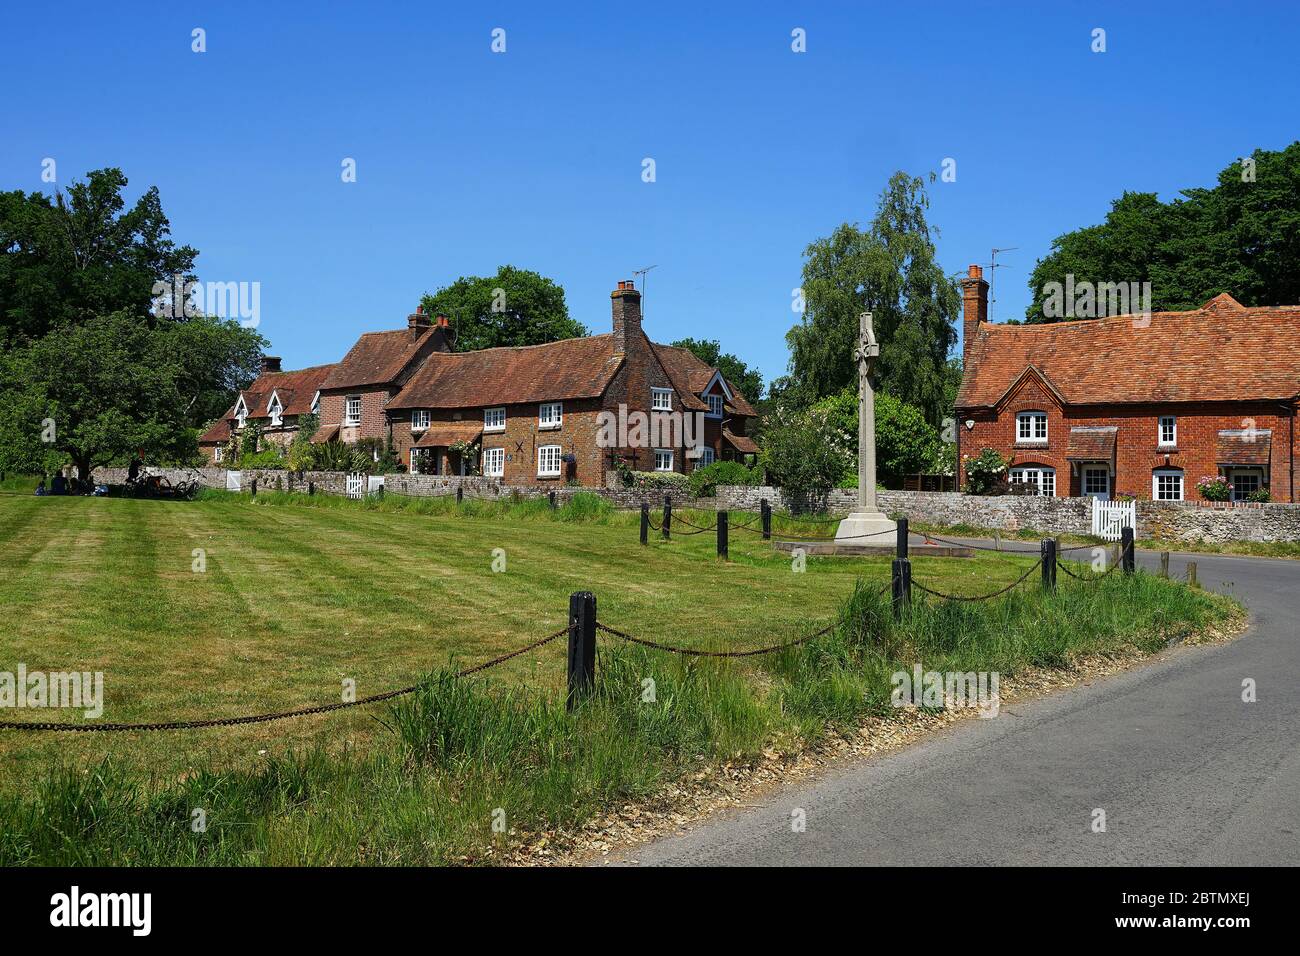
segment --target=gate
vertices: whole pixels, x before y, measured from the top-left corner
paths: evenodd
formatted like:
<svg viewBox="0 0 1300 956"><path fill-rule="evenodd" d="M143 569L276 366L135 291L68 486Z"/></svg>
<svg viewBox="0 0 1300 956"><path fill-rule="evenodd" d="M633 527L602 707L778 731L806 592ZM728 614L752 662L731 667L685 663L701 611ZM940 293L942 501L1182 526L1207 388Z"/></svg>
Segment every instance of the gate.
<svg viewBox="0 0 1300 956"><path fill-rule="evenodd" d="M241 471L233 470L226 470L226 490L236 492L241 491L241 481L242 475Z"/></svg>
<svg viewBox="0 0 1300 956"><path fill-rule="evenodd" d="M346 491L347 497L359 499L364 497L365 491L365 476L359 473L355 473L346 475Z"/></svg>
<svg viewBox="0 0 1300 956"><path fill-rule="evenodd" d="M1133 528L1136 534L1136 501L1105 501L1094 497L1092 508L1092 534L1108 541L1117 541L1121 539L1121 532L1125 526Z"/></svg>

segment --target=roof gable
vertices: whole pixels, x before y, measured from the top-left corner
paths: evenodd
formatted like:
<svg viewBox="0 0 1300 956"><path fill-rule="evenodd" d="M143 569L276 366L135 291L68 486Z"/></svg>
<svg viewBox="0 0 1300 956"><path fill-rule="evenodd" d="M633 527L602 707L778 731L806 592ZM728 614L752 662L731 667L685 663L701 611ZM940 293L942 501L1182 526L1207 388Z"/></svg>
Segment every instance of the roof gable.
<svg viewBox="0 0 1300 956"><path fill-rule="evenodd" d="M431 327L424 326L414 331L409 329L364 333L319 386L323 390L350 389L373 385L383 385L395 382L419 354L423 346L430 341Z"/></svg>

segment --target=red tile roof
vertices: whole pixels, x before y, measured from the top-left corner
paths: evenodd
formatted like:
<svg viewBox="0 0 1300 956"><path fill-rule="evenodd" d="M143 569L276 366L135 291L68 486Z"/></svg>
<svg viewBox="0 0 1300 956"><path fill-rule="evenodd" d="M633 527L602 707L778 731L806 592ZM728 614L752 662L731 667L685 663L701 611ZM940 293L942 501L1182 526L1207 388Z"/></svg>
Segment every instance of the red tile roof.
<svg viewBox="0 0 1300 956"><path fill-rule="evenodd" d="M330 441L336 438L340 431L341 426L337 424L319 426L309 440L313 443L322 443Z"/></svg>
<svg viewBox="0 0 1300 956"><path fill-rule="evenodd" d="M413 446L421 448L430 447L447 447L460 442L472 442L483 433L483 422L438 422L431 425Z"/></svg>
<svg viewBox="0 0 1300 956"><path fill-rule="evenodd" d="M1017 326L981 323L967 354L967 369L955 404L959 408L992 407L1031 365L1039 371L1066 404L1268 400L1288 400L1300 394L1300 306L1245 308L1226 295L1218 295L1194 311Z"/></svg>
<svg viewBox="0 0 1300 956"><path fill-rule="evenodd" d="M531 346L494 348L461 353L433 353L389 404L388 409L429 408L473 408L569 399L596 398L603 394L625 358L614 350L613 335L603 334Z"/></svg>
<svg viewBox="0 0 1300 956"><path fill-rule="evenodd" d="M223 418L213 425L198 438L198 444L222 444L230 438L232 431L229 418Z"/></svg>
<svg viewBox="0 0 1300 956"><path fill-rule="evenodd" d="M1066 458L1073 461L1114 461L1115 457L1116 439L1118 430L1116 426L1075 426L1070 429Z"/></svg>
<svg viewBox="0 0 1300 956"><path fill-rule="evenodd" d="M688 397L683 400L689 410L707 410L707 403L699 397L709 385L718 370L706 363L687 349L653 343L652 346L678 392ZM725 405L734 413L751 417L757 413L731 382L726 382L733 399Z"/></svg>
<svg viewBox="0 0 1300 956"><path fill-rule="evenodd" d="M321 385L322 389L345 389L390 383L398 378L431 333L431 327L421 327L416 334L409 329L364 333Z"/></svg>
<svg viewBox="0 0 1300 956"><path fill-rule="evenodd" d="M755 442L749 437L736 435L728 429L724 428L722 431L723 438L737 450L743 453L758 453L759 449Z"/></svg>
<svg viewBox="0 0 1300 956"><path fill-rule="evenodd" d="M1223 430L1218 432L1215 464L1269 466L1271 453L1271 430L1246 430Z"/></svg>

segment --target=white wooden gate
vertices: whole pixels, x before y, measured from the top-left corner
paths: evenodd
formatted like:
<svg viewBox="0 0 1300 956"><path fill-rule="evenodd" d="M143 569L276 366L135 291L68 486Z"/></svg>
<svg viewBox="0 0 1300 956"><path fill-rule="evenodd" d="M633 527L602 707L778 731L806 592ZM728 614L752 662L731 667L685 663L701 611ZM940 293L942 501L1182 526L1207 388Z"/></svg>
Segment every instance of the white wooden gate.
<svg viewBox="0 0 1300 956"><path fill-rule="evenodd" d="M226 470L226 489L229 491L240 492L242 487L241 482L242 475L241 471L235 470Z"/></svg>
<svg viewBox="0 0 1300 956"><path fill-rule="evenodd" d="M358 473L354 473L346 475L346 493L349 498L354 498L359 499L364 497L365 491L365 475Z"/></svg>
<svg viewBox="0 0 1300 956"><path fill-rule="evenodd" d="M382 475L370 475L367 480L367 494L374 494L382 492L385 486L385 477Z"/></svg>
<svg viewBox="0 0 1300 956"><path fill-rule="evenodd" d="M1108 541L1117 541L1121 539L1122 527L1132 527L1136 534L1136 501L1105 501L1094 497L1092 508L1092 534Z"/></svg>

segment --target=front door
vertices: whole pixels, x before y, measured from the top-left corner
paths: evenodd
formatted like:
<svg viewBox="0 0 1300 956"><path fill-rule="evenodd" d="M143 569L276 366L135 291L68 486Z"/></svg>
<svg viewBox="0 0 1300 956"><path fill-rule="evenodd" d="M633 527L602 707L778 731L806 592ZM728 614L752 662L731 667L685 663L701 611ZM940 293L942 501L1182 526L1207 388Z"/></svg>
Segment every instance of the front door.
<svg viewBox="0 0 1300 956"><path fill-rule="evenodd" d="M1085 496L1105 501L1110 499L1110 480L1109 469L1105 467L1085 467L1083 473L1083 492Z"/></svg>

